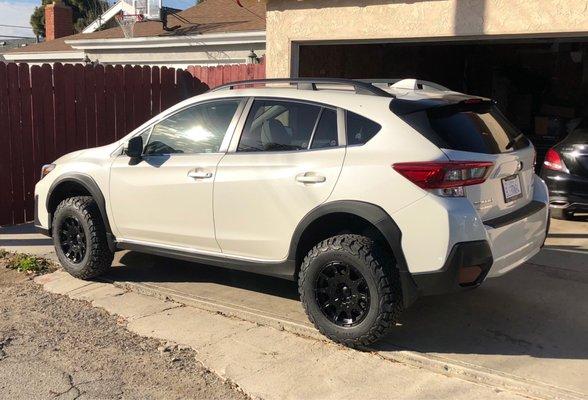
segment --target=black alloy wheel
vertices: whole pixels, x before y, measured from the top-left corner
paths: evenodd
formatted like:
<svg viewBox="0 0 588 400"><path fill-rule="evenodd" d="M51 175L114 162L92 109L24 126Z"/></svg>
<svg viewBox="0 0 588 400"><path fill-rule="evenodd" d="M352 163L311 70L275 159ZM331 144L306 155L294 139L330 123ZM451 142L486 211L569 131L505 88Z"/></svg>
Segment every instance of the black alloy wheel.
<svg viewBox="0 0 588 400"><path fill-rule="evenodd" d="M370 292L366 280L360 272L354 267L348 264L336 260L325 265L318 275L315 284L315 289L316 301L322 313L333 323L342 327L351 327L361 323L369 312L370 302Z"/></svg>
<svg viewBox="0 0 588 400"><path fill-rule="evenodd" d="M75 264L79 264L84 258L86 254L87 248L86 236L81 222L76 218L72 216L69 216L64 219L59 229L59 235L60 245L64 255L70 261Z"/></svg>

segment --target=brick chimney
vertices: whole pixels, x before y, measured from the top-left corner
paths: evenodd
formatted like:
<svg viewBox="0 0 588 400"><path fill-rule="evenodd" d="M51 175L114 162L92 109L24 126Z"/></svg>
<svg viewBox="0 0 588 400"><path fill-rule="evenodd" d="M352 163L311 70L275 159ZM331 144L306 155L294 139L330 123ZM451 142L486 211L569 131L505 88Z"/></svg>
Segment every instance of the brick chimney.
<svg viewBox="0 0 588 400"><path fill-rule="evenodd" d="M73 16L71 7L63 4L62 0L54 0L52 4L45 5L45 35L46 41L48 41L73 34Z"/></svg>

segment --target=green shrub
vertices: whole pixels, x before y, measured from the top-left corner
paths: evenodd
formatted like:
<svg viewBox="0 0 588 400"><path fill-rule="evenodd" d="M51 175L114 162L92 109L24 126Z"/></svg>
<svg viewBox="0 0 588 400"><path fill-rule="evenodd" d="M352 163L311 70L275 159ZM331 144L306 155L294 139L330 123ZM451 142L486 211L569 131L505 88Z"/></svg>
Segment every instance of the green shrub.
<svg viewBox="0 0 588 400"><path fill-rule="evenodd" d="M9 259L8 268L14 269L20 272L34 273L38 273L46 271L50 267L47 261L41 258L36 257L31 255L23 254L16 254L10 261Z"/></svg>

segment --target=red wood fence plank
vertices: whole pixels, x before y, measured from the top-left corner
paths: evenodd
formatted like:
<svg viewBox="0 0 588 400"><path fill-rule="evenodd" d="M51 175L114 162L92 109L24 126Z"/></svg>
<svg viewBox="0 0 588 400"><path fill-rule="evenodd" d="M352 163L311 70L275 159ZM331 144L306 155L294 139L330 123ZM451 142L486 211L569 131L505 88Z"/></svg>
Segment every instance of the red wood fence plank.
<svg viewBox="0 0 588 400"><path fill-rule="evenodd" d="M21 102L17 64L10 63L7 67L8 93L10 108L10 116L11 114L9 129L11 154L10 159L10 171L12 182L12 223L20 223L25 221L24 206L24 186L22 146L22 132L20 124L21 112Z"/></svg>
<svg viewBox="0 0 588 400"><path fill-rule="evenodd" d="M66 120L67 113L66 110L67 105L66 96L66 85L65 83L67 79L66 75L65 66L57 62L53 67L54 96L55 102L54 101L55 112L55 142L56 156L67 153L68 149L67 141Z"/></svg>
<svg viewBox="0 0 588 400"><path fill-rule="evenodd" d="M41 66L39 78L41 89L39 90L42 94L43 136L43 163L49 163L57 159L55 126L55 110L54 106L55 96L53 81L53 69L48 63Z"/></svg>
<svg viewBox="0 0 588 400"><path fill-rule="evenodd" d="M133 101L135 85L135 77L132 65L124 65L124 110L125 124L123 136L132 130L132 128L134 125L134 106Z"/></svg>
<svg viewBox="0 0 588 400"><path fill-rule="evenodd" d="M115 85L113 87L115 91L115 107L116 129L115 138L118 139L124 136L125 132L125 104L124 81L124 71L122 65L116 65L114 69L114 81Z"/></svg>
<svg viewBox="0 0 588 400"><path fill-rule="evenodd" d="M151 68L151 116L154 116L161 112L161 101L160 70L157 66Z"/></svg>
<svg viewBox="0 0 588 400"><path fill-rule="evenodd" d="M30 68L27 64L19 64L19 82L21 98L21 125L23 160L23 174L25 217L25 221L33 219L34 201L33 203L34 188L37 178L35 171L38 171L39 167L35 158L33 137L32 124L32 116Z"/></svg>
<svg viewBox="0 0 588 400"><path fill-rule="evenodd" d="M74 133L75 137L75 146L76 150L89 147L88 144L87 128L86 123L86 105L87 101L85 91L84 66L80 64L76 64L74 67L74 81L75 111L75 118L76 124Z"/></svg>
<svg viewBox="0 0 588 400"><path fill-rule="evenodd" d="M73 65L67 64L63 65L64 75L64 80L65 94L64 98L65 106L65 120L66 142L66 152L77 150L76 124L75 83L76 82L75 75L75 69Z"/></svg>
<svg viewBox="0 0 588 400"><path fill-rule="evenodd" d="M95 111L96 115L96 137L97 145L100 146L107 144L114 141L114 124L107 128L108 115L106 115L106 99L105 94L106 90L105 83L105 70L103 65L97 65L94 70L95 86L95 97L96 107ZM109 100L109 104L113 101ZM109 131L106 129L112 129ZM111 138L113 140L107 140Z"/></svg>
<svg viewBox="0 0 588 400"><path fill-rule="evenodd" d="M87 147L97 147L96 126L96 82L95 69L94 65L86 65L83 70L84 74L84 89L86 105L86 109L85 113L86 117Z"/></svg>
<svg viewBox="0 0 588 400"><path fill-rule="evenodd" d="M39 166L47 163L45 151L46 149L46 142L50 137L50 133L45 133L44 112L44 96L43 92L44 86L44 81L45 77L41 66L32 66L30 71L31 75L32 103L32 124L33 146L33 151L35 163L37 167L37 172ZM36 173L34 178L38 179L38 172Z"/></svg>
<svg viewBox="0 0 588 400"><path fill-rule="evenodd" d="M9 129L10 129L10 113L9 108L8 85L7 67L5 63L0 63L0 188L0 225L10 224L13 223L12 210L12 188L10 154L11 153Z"/></svg>
<svg viewBox="0 0 588 400"><path fill-rule="evenodd" d="M108 143L116 140L117 125L116 120L116 93L117 89L116 74L115 68L109 65L104 68L105 102L105 112L103 116L104 124L104 140Z"/></svg>

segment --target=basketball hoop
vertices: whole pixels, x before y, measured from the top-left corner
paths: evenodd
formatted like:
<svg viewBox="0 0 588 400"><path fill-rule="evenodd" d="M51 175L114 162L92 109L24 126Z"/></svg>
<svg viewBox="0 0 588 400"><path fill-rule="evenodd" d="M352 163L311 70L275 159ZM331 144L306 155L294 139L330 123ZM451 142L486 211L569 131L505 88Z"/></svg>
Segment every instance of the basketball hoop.
<svg viewBox="0 0 588 400"><path fill-rule="evenodd" d="M141 22L143 20L143 16L140 14L121 14L116 15L115 19L122 30L125 38L134 38L134 27L137 22Z"/></svg>

